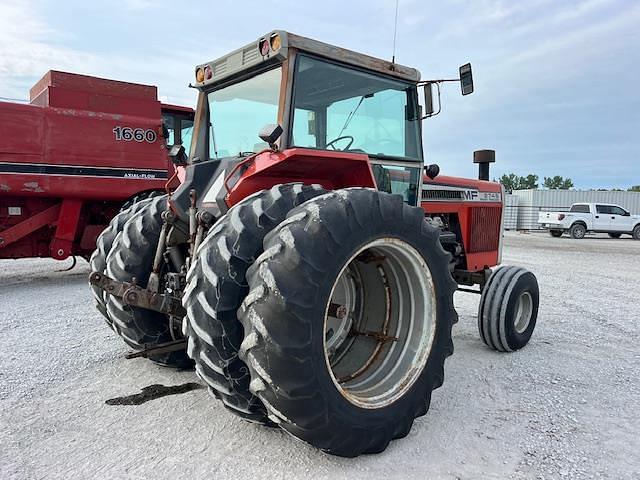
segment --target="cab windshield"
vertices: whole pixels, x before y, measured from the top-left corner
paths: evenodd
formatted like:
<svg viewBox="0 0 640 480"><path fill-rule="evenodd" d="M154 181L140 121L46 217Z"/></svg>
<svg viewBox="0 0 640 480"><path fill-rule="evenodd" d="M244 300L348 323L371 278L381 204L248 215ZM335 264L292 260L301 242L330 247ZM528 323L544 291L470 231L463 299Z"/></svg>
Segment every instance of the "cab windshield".
<svg viewBox="0 0 640 480"><path fill-rule="evenodd" d="M404 159L421 160L419 136L419 116L415 106L416 85L331 63L301 54L296 63L293 122L290 144L301 147L361 152L377 157L398 157Z"/></svg>
<svg viewBox="0 0 640 480"><path fill-rule="evenodd" d="M250 152L257 152L269 146L265 143L259 141L258 134L261 128L268 124L277 124L278 105L281 75L281 66L240 82L209 93L208 97L209 109L209 154L211 158L217 158L240 155Z"/></svg>

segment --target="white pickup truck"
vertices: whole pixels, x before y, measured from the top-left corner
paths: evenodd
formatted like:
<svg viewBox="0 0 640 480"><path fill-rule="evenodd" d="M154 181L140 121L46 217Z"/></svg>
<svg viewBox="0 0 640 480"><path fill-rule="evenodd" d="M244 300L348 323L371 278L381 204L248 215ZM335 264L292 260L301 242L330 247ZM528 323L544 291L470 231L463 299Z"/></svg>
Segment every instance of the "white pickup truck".
<svg viewBox="0 0 640 480"><path fill-rule="evenodd" d="M611 238L618 238L623 234L629 234L640 241L640 215L632 215L626 210L618 205L599 203L574 203L568 212L540 212L538 222L543 228L547 228L552 236L559 237L565 232L569 232L573 239L582 239L587 232L593 232L608 233Z"/></svg>

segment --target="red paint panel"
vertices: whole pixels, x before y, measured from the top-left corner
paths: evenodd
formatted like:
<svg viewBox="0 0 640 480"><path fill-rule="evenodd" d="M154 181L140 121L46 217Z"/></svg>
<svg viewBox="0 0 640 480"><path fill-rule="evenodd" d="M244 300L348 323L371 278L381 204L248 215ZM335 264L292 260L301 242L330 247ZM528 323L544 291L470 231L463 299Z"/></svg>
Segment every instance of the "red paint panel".
<svg viewBox="0 0 640 480"><path fill-rule="evenodd" d="M140 192L151 190L163 190L167 179L153 179L90 177L54 175L14 174L3 174L1 184L7 183L12 189L9 193L16 195L22 195L26 197L59 198L74 198L92 200L123 201Z"/></svg>
<svg viewBox="0 0 640 480"><path fill-rule="evenodd" d="M65 72L50 70L30 90L30 98L32 100L48 87L57 87L78 92L99 93L104 95L117 96L128 98L132 98L153 100L157 100L157 88L154 86L144 85L101 78Z"/></svg>
<svg viewBox="0 0 640 480"><path fill-rule="evenodd" d="M438 175L435 179L431 179L425 175L422 182L426 184L445 185L461 188L474 188L484 192L501 192L501 187L499 183L487 181L457 177L453 177L442 175Z"/></svg>
<svg viewBox="0 0 640 480"><path fill-rule="evenodd" d="M43 151L43 125L44 109L40 107L4 102L0 102L0 161L7 161L17 155L25 157L25 161L33 161L41 158Z"/></svg>
<svg viewBox="0 0 640 480"><path fill-rule="evenodd" d="M317 183L328 189L336 189L354 186L375 187L375 182L367 155L347 152L334 152L297 148L293 148L278 152L265 152L256 156L233 187L231 192L227 197L228 206L232 206L256 191L269 188L276 184L301 181L307 184Z"/></svg>

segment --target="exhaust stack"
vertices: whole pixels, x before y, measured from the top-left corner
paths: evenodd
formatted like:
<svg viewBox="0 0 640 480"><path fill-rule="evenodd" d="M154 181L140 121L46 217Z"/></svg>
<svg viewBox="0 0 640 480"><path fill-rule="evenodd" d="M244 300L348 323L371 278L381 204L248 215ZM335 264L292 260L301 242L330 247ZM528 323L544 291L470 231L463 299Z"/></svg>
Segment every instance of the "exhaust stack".
<svg viewBox="0 0 640 480"><path fill-rule="evenodd" d="M480 150L474 151L473 158L473 162L479 164L479 172L478 176L479 180L489 181L489 164L495 162L495 150Z"/></svg>

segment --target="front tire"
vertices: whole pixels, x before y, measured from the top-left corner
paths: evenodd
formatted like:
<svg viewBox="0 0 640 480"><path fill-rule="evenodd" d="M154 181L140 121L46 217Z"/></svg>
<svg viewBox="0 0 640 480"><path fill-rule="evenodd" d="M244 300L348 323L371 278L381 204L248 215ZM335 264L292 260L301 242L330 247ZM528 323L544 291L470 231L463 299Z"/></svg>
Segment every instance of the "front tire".
<svg viewBox="0 0 640 480"><path fill-rule="evenodd" d="M246 333L239 354L251 371L250 390L261 399L271 419L293 435L331 454L349 457L383 451L391 440L407 435L415 418L427 412L433 390L442 384L444 377L444 361L453 351L451 329L457 318L452 301L456 285L449 272L449 256L439 244L439 231L426 223L422 209L404 204L402 197L360 188L336 191L316 198L292 210L284 221L264 239L265 251L250 268L247 275L250 290L238 314Z"/></svg>
<svg viewBox="0 0 640 480"><path fill-rule="evenodd" d="M167 208L167 195L154 198L126 222L121 232L116 238L107 259L107 276L122 282L131 282L134 277L138 286L145 288L149 279L163 222L161 215ZM156 311L125 305L120 298L108 295L107 308L109 316L113 321L114 329L132 349L141 350L146 345L157 345L174 340L169 319L166 315ZM149 357L152 361L161 365L179 368L189 368L192 364L185 351L175 351Z"/></svg>
<svg viewBox="0 0 640 480"><path fill-rule="evenodd" d="M570 229L570 234L573 239L582 239L585 237L586 233L586 228L583 224L577 223L573 225L572 225Z"/></svg>
<svg viewBox="0 0 640 480"><path fill-rule="evenodd" d="M535 275L523 268L511 266L497 268L492 274L482 292L478 310L478 327L481 339L491 349L504 352L517 350L525 346L529 341L535 328L537 318L539 299L539 289Z"/></svg>
<svg viewBox="0 0 640 480"><path fill-rule="evenodd" d="M638 226L637 224L633 230L633 231L632 235L634 239L639 240L640 240L640 223Z"/></svg>
<svg viewBox="0 0 640 480"><path fill-rule="evenodd" d="M219 220L207 236L195 256L188 274L183 304L187 311L182 330L188 339L188 354L195 362L197 374L208 386L213 395L220 399L230 411L246 420L270 425L266 411L260 400L249 391L250 378L247 366L237 355L244 336L244 330L237 317L237 311L249 290L246 280L246 271L263 250L263 240L267 233L281 222L292 208L325 192L322 188L316 185L288 184L275 186L250 197L231 208L227 214Z"/></svg>

